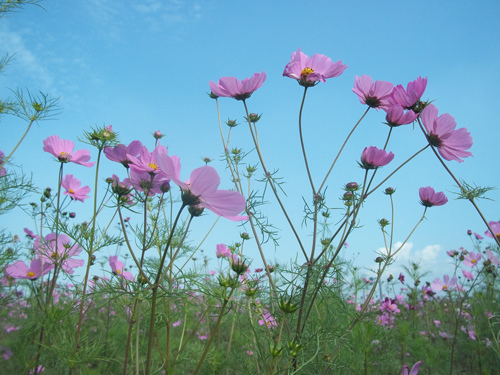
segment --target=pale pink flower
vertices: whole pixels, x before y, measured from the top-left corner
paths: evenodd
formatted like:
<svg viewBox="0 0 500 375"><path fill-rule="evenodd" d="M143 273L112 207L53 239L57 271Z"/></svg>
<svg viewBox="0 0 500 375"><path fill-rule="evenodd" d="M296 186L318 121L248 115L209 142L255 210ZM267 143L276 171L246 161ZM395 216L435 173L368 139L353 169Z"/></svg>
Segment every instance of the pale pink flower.
<svg viewBox="0 0 500 375"><path fill-rule="evenodd" d="M468 279L466 280L473 280L474 278L473 274L471 272L464 270L462 270L463 275Z"/></svg>
<svg viewBox="0 0 500 375"><path fill-rule="evenodd" d="M59 234L56 241L56 233L49 233L43 240L37 239L34 242L33 247L34 253L40 255L43 261L55 265L61 266L64 271L70 274L74 273L73 269L84 265L84 260L80 259L75 259L72 257L79 255L82 250L81 246L77 244L71 244L71 238L65 234Z"/></svg>
<svg viewBox="0 0 500 375"><path fill-rule="evenodd" d="M234 77L224 77L220 78L217 84L212 81L208 82L212 93L220 97L231 97L237 100L244 100L250 97L253 92L260 88L266 79L266 75L263 70L260 74L256 72L251 78L246 78L241 81Z"/></svg>
<svg viewBox="0 0 500 375"><path fill-rule="evenodd" d="M169 157L164 149L160 154L157 160L159 168L169 176L182 190L182 198L185 205L202 207L210 210L219 216L225 217L233 221L247 220L249 216L241 216L238 214L245 210L246 204L246 199L239 192L226 190L217 190L220 183L220 178L215 169L210 166L203 166L192 171L189 179L185 182L180 181L180 165L179 158L175 156Z"/></svg>
<svg viewBox="0 0 500 375"><path fill-rule="evenodd" d="M42 260L40 257L32 260L29 267L22 261L18 261L10 266L6 267L5 271L5 275L17 279L26 279L35 280L43 274L44 275L51 271L55 267L52 264L44 262L43 267L42 266Z"/></svg>
<svg viewBox="0 0 500 375"><path fill-rule="evenodd" d="M134 281L134 277L133 277L132 273L129 272L124 270L125 267L123 262L119 261L117 256L110 256L109 259L109 263L113 273L118 276L124 278L129 281Z"/></svg>
<svg viewBox="0 0 500 375"><path fill-rule="evenodd" d="M127 156L130 161L129 165L130 169L138 173L144 173L144 172L152 174L163 173L158 166L158 160L160 153L168 155L166 148L161 145L155 146L155 148L151 154L145 146L141 147L139 156L137 157L131 154L127 154ZM167 177L166 175L163 177Z"/></svg>
<svg viewBox="0 0 500 375"><path fill-rule="evenodd" d="M500 261L494 254L491 250L486 250L486 254L489 261L491 261L492 264L497 266L500 265Z"/></svg>
<svg viewBox="0 0 500 375"><path fill-rule="evenodd" d="M471 253L468 253L463 262L463 264L467 266L472 268L478 264L478 262L482 259L482 255L479 251L478 253L473 252L469 252Z"/></svg>
<svg viewBox="0 0 500 375"><path fill-rule="evenodd" d="M366 74L361 77L356 76L354 87L352 90L358 97L361 103L377 109L381 108L383 109L390 105L389 99L394 87L392 83L384 81L377 81L373 82L371 77Z"/></svg>
<svg viewBox="0 0 500 375"><path fill-rule="evenodd" d="M407 109L415 109L416 104L419 102L426 88L427 82L427 78L418 77L415 81L408 82L406 91L401 84L396 86L392 92L389 101L394 104L398 104Z"/></svg>
<svg viewBox="0 0 500 375"><path fill-rule="evenodd" d="M493 238L495 237L500 238L500 221L496 222L494 221L490 221L488 224L493 232L493 236L492 234L489 230L485 231L485 235L488 237Z"/></svg>
<svg viewBox="0 0 500 375"><path fill-rule="evenodd" d="M424 362L420 361L416 363L415 363L411 370L409 371L408 365L404 364L401 375L418 375L420 366Z"/></svg>
<svg viewBox="0 0 500 375"><path fill-rule="evenodd" d="M70 162L88 167L91 167L96 163L87 161L90 159L90 152L87 150L78 150L73 152L75 146L74 142L68 140L64 140L60 139L58 135L53 135L44 140L43 143L44 145L43 150L50 153L56 157L59 161L63 163Z"/></svg>
<svg viewBox="0 0 500 375"><path fill-rule="evenodd" d="M386 113L386 124L392 127L397 127L403 125L409 124L416 120L418 116L418 113L415 113L412 109L405 112L402 106L398 104L393 104L385 109Z"/></svg>
<svg viewBox="0 0 500 375"><path fill-rule="evenodd" d="M432 289L437 292L439 293L442 291L447 291L456 286L457 279L454 277L450 278L448 275L444 275L442 280L438 278L435 279L431 284Z"/></svg>
<svg viewBox="0 0 500 375"><path fill-rule="evenodd" d="M344 72L347 66L342 64L341 60L335 63L328 57L324 55L316 53L310 57L304 54L299 47L297 51L292 53L289 63L285 67L283 75L297 80L299 84L305 87L310 87L316 85L319 81L324 82L329 78L338 77Z"/></svg>
<svg viewBox="0 0 500 375"><path fill-rule="evenodd" d="M436 192L432 187L428 186L429 187L421 187L419 190L419 194L421 202L425 207L440 206L446 204L448 201L447 197L445 196L443 192Z"/></svg>
<svg viewBox="0 0 500 375"><path fill-rule="evenodd" d="M137 140L131 142L128 146L121 144L114 146L115 147L108 146L104 148L104 153L109 160L121 163L123 165L127 168L129 168L129 164L131 164L131 161L128 156L129 154L134 156L134 158L138 156L142 147L142 143Z"/></svg>
<svg viewBox="0 0 500 375"><path fill-rule="evenodd" d="M77 179L71 174L67 174L64 178L61 185L65 190L64 194L70 196L74 200L84 202L85 199L89 198L88 193L90 192L90 188L87 186L80 187L81 182Z"/></svg>
<svg viewBox="0 0 500 375"><path fill-rule="evenodd" d="M472 156L471 152L467 151L473 144L472 138L466 128L456 129L456 123L454 118L450 115L446 113L438 117L438 109L432 104L428 104L421 113L422 122L427 132L428 143L437 148L440 155L448 161L455 160L459 162L463 162L462 158Z"/></svg>
<svg viewBox="0 0 500 375"><path fill-rule="evenodd" d="M394 159L394 155L392 152L388 153L384 150L379 149L375 146L365 147L362 153L361 158L361 166L365 169L375 169L379 167L384 166L390 163Z"/></svg>
<svg viewBox="0 0 500 375"><path fill-rule="evenodd" d="M220 244L216 245L216 257L218 258L225 257L229 257L231 256L231 252L229 248L224 244Z"/></svg>
<svg viewBox="0 0 500 375"><path fill-rule="evenodd" d="M0 167L1 165L0 172L0 177L2 177L6 175L6 170L4 166L5 162L4 160L5 156L4 152L0 150Z"/></svg>

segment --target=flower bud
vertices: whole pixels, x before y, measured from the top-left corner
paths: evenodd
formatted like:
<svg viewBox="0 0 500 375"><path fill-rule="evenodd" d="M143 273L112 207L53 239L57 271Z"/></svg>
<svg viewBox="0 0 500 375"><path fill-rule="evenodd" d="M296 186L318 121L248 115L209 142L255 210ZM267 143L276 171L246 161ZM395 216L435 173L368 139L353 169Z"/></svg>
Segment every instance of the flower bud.
<svg viewBox="0 0 500 375"><path fill-rule="evenodd" d="M350 182L345 185L345 190L351 192L359 190L359 186L358 183L354 182Z"/></svg>
<svg viewBox="0 0 500 375"><path fill-rule="evenodd" d="M250 238L249 234L247 233L241 233L240 236L243 240L249 240Z"/></svg>
<svg viewBox="0 0 500 375"><path fill-rule="evenodd" d="M243 274L247 271L248 267L241 259L236 259L238 260L234 260L231 265L232 270L238 274L239 275Z"/></svg>
<svg viewBox="0 0 500 375"><path fill-rule="evenodd" d="M189 206L188 210L190 214L194 217L198 217L201 216L205 208L198 205L191 205L193 206Z"/></svg>
<svg viewBox="0 0 500 375"><path fill-rule="evenodd" d="M159 139L163 138L165 136L161 133L162 132L158 130L153 133L153 137L158 140Z"/></svg>
<svg viewBox="0 0 500 375"><path fill-rule="evenodd" d="M250 113L248 117L247 121L249 121L254 124L259 121L262 115L259 115L255 113Z"/></svg>
<svg viewBox="0 0 500 375"><path fill-rule="evenodd" d="M391 282L393 280L393 276L391 273L387 279L387 282Z"/></svg>
<svg viewBox="0 0 500 375"><path fill-rule="evenodd" d="M75 218L76 217L76 213L74 212L70 212L69 217L71 218Z"/></svg>
<svg viewBox="0 0 500 375"><path fill-rule="evenodd" d="M384 260L384 258L380 256L376 258L375 261L377 263L382 263Z"/></svg>
<svg viewBox="0 0 500 375"><path fill-rule="evenodd" d="M472 230L467 230L467 235L471 236L473 234Z"/></svg>
<svg viewBox="0 0 500 375"><path fill-rule="evenodd" d="M237 120L232 120L228 119L225 123L226 123L226 125L232 128L238 126L236 125L240 125L235 121Z"/></svg>
<svg viewBox="0 0 500 375"><path fill-rule="evenodd" d="M216 99L219 97L211 92L209 93L207 93L210 98L212 99Z"/></svg>
<svg viewBox="0 0 500 375"><path fill-rule="evenodd" d="M382 228L383 228L389 224L389 221L388 220L383 218L383 219L378 220L378 222L381 227Z"/></svg>
<svg viewBox="0 0 500 375"><path fill-rule="evenodd" d="M395 190L394 188L390 187L389 187L385 189L384 194L389 195L390 195L394 194Z"/></svg>

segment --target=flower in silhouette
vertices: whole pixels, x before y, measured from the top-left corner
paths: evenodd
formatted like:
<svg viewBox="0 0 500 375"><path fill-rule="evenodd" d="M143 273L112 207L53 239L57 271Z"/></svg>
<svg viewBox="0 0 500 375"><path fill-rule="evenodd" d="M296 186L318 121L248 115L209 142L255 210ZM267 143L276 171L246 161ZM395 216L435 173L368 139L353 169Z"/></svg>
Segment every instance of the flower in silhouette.
<svg viewBox="0 0 500 375"><path fill-rule="evenodd" d="M209 83L212 93L220 97L231 97L237 100L244 100L250 97L253 92L260 88L266 79L266 75L263 71L260 73L255 73L251 78L246 78L241 81L234 77L224 77L220 78L217 84L211 80Z"/></svg>
<svg viewBox="0 0 500 375"><path fill-rule="evenodd" d="M43 143L44 145L43 150L50 153L56 157L60 162L65 163L70 162L88 167L91 167L96 163L87 161L90 159L90 152L87 150L78 150L73 152L75 145L73 141L60 139L58 135L53 135L44 140Z"/></svg>
<svg viewBox="0 0 500 375"><path fill-rule="evenodd" d="M473 144L472 138L466 128L456 129L456 123L454 118L450 115L446 113L438 117L438 110L432 103L424 108L421 114L422 122L427 132L427 137L428 141L432 146L437 147L440 155L448 161L455 160L459 162L463 162L462 158L472 156L471 152L467 151Z"/></svg>
<svg viewBox="0 0 500 375"><path fill-rule="evenodd" d="M324 55L316 53L310 57L304 54L299 48L297 51L292 53L290 61L285 67L283 75L297 80L299 84L305 87L310 87L316 85L319 81L324 82L329 78L340 76L348 66L342 64L341 60L335 63L328 57Z"/></svg>

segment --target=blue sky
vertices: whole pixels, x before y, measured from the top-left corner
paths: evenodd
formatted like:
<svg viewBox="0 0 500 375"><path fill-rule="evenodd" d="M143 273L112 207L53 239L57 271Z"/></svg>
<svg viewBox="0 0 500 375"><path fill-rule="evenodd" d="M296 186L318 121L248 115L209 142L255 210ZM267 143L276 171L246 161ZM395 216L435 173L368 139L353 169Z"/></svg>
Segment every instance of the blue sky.
<svg viewBox="0 0 500 375"><path fill-rule="evenodd" d="M152 150L154 143L151 133L159 129L166 135L161 142L182 159L183 179L208 156L223 177L222 188L230 188L230 181L219 158L221 147L214 101L207 98L209 80L217 81L222 76L248 77L264 70L269 78L248 101L250 112L264 113L258 130L269 169L277 169L286 182L287 202L296 225L300 228L303 197L309 194L298 136L298 112L303 90L295 81L281 76L292 52L300 48L307 54L322 53L349 66L341 76L309 89L303 118L304 134L314 180L321 180L346 135L365 109L351 90L356 75L369 74L372 78L405 85L420 76L429 78L424 99L432 99L441 112L453 115L459 127L466 127L474 138L473 156L463 163L449 162L450 168L461 178L481 186L498 186L497 153L499 129L495 114L499 82L500 3L496 1L471 2L441 1L402 2L292 1L128 1L42 1L43 9L34 6L0 19L0 53L15 54L15 59L0 78L0 97L10 96L9 88L26 88L59 97L61 113L54 119L35 126L15 155L14 163L29 172L40 187L55 186L58 165L42 149L42 140L53 134L76 141L78 149L85 147L76 140L89 127L112 124L124 144L139 139ZM399 262L421 258L436 275L442 275L446 250L471 246L465 230L470 229L483 234L485 228L470 204L452 199L453 182L429 150L385 185L396 187L396 242L404 239L420 216L423 208L418 204L418 187L430 185L447 194L451 201L445 206L431 209ZM364 147L372 145L382 147L388 131L383 112L370 111L345 151L343 158L328 181L330 206L339 207L340 188L348 181L362 181L363 174L356 163ZM363 227L350 238L346 258L356 257L360 266L373 265L374 251L384 245L375 220L390 216L389 202L381 192L368 201L360 221ZM396 156L393 163L378 172L382 178L426 143L419 129L408 126L396 129L388 147ZM276 225L283 229L281 247L266 246L267 257L285 262L299 252L272 198L265 210ZM240 227L222 219L202 247L213 258L216 243L237 241ZM23 123L13 118L1 118L4 131L0 148L8 154L24 131ZM220 99L221 117L243 120L243 105L232 99ZM232 132L231 146L251 150L248 130L243 124ZM498 190L488 194L494 201L479 202L488 220L498 220ZM65 169L90 186L93 170L73 165ZM14 233L33 226L21 210L15 211L17 221L9 227ZM202 235L216 218L211 213L194 224L194 238ZM111 162L104 165L102 177L123 171ZM83 219L86 205L75 202L71 208ZM254 248L247 248L256 268L262 265ZM301 229L307 243L309 228ZM255 153L248 159L256 163Z"/></svg>

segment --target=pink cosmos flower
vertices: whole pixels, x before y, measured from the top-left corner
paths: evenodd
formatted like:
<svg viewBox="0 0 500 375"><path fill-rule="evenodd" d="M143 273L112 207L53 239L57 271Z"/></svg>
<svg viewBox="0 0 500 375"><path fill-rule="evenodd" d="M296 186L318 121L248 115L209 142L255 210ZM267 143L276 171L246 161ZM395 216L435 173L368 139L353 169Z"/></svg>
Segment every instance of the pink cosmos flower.
<svg viewBox="0 0 500 375"><path fill-rule="evenodd" d="M394 87L392 83L384 81L377 81L373 82L371 77L366 74L361 77L356 76L354 87L352 90L358 97L362 105L365 104L372 108L378 109L381 108L383 109L390 105L389 99Z"/></svg>
<svg viewBox="0 0 500 375"><path fill-rule="evenodd" d="M159 157L160 153L168 155L166 147L158 144L155 148L151 154L146 147L142 146L139 157L137 157L131 154L126 154L131 163L129 165L130 169L138 173L144 173L144 172L152 174L161 173L163 174L161 170L159 169L157 161Z"/></svg>
<svg viewBox="0 0 500 375"><path fill-rule="evenodd" d="M24 232L25 232L27 237L32 240L35 239L39 238L39 236L35 234L33 234L35 233L27 228L24 228Z"/></svg>
<svg viewBox="0 0 500 375"><path fill-rule="evenodd" d="M43 271L42 270L42 260L40 257L32 260L29 267L22 261L18 261L5 269L5 275L17 279L26 279L35 280L43 274L44 275L51 271L54 267L54 265L44 262Z"/></svg>
<svg viewBox="0 0 500 375"><path fill-rule="evenodd" d="M493 233L493 235L489 230L485 231L485 235L488 237L493 238L495 237L500 238L500 221L496 222L495 221L491 221L488 223Z"/></svg>
<svg viewBox="0 0 500 375"><path fill-rule="evenodd" d="M438 293L442 291L446 291L455 286L457 281L456 277L452 277L451 280L448 275L444 275L442 280L438 278L435 279L431 284L432 289Z"/></svg>
<svg viewBox="0 0 500 375"><path fill-rule="evenodd" d="M450 115L446 113L438 117L438 109L432 104L428 104L421 113L422 122L427 131L427 137L428 141L432 146L437 147L441 156L448 161L455 160L459 162L463 162L462 158L472 156L471 152L467 151L473 144L472 138L466 128L455 129L456 125L455 119Z"/></svg>
<svg viewBox="0 0 500 375"><path fill-rule="evenodd" d="M58 135L53 135L44 140L43 143L44 145L43 150L50 153L56 157L59 161L63 163L70 162L88 167L91 167L96 163L87 161L90 159L90 152L87 150L78 150L73 152L75 146L74 142L68 140L64 140L60 139Z"/></svg>
<svg viewBox="0 0 500 375"><path fill-rule="evenodd" d="M341 60L335 63L328 57L324 55L316 53L310 57L304 54L299 47L297 51L292 53L290 61L285 67L283 75L297 80L299 84L305 87L310 87L316 85L319 81L324 82L329 78L338 77L344 72L347 66L342 64Z"/></svg>
<svg viewBox="0 0 500 375"><path fill-rule="evenodd" d="M2 177L6 175L6 170L4 166L4 160L5 156L4 152L0 150L0 167L1 165L0 172L0 177Z"/></svg>
<svg viewBox="0 0 500 375"><path fill-rule="evenodd" d="M421 366L423 362L422 361L418 361L420 362L415 363L411 370L409 372L409 369L407 365L405 363L402 370L401 375L418 375L420 366Z"/></svg>
<svg viewBox="0 0 500 375"><path fill-rule="evenodd" d="M500 261L494 254L491 250L486 250L486 254L489 261L491 261L491 263L497 266L500 265Z"/></svg>
<svg viewBox="0 0 500 375"><path fill-rule="evenodd" d="M415 109L416 104L419 102L426 88L427 82L427 78L418 77L415 81L409 82L406 91L401 84L396 86L390 96L389 101L394 104L399 104L405 109Z"/></svg>
<svg viewBox="0 0 500 375"><path fill-rule="evenodd" d="M467 266L472 268L478 264L482 258L482 254L480 252L476 253L475 252L472 252L468 253L464 260L463 264Z"/></svg>
<svg viewBox="0 0 500 375"><path fill-rule="evenodd" d="M391 162L394 158L394 154L392 152L388 153L384 150L379 149L375 146L365 147L362 153L361 158L361 164L362 168L369 169L375 169L379 167L384 166Z"/></svg>
<svg viewBox="0 0 500 375"><path fill-rule="evenodd" d="M133 277L132 273L128 272L129 271L124 271L124 267L125 267L123 262L119 261L117 256L110 256L109 259L109 263L113 273L118 276L124 278L129 281L134 281L134 277Z"/></svg>
<svg viewBox="0 0 500 375"><path fill-rule="evenodd" d="M419 194L421 202L425 207L440 206L446 204L448 201L447 197L445 196L443 192L436 192L432 187L428 186L429 187L421 187L419 190Z"/></svg>
<svg viewBox="0 0 500 375"><path fill-rule="evenodd" d="M412 110L409 110L405 112L402 106L398 104L393 104L385 109L386 113L386 124L392 127L397 127L403 125L409 124L416 120L419 115Z"/></svg>
<svg viewBox="0 0 500 375"><path fill-rule="evenodd" d="M109 146L104 148L104 153L109 160L121 163L123 165L128 169L130 164L132 163L128 156L129 154L135 157L139 155L141 148L143 147L141 142L137 140L131 142L128 146L122 145L124 144L119 144L113 147Z"/></svg>
<svg viewBox="0 0 500 375"><path fill-rule="evenodd" d="M471 272L464 270L462 270L463 275L468 279L466 280L473 280L474 278L473 274Z"/></svg>
<svg viewBox="0 0 500 375"><path fill-rule="evenodd" d="M56 239L56 233L49 233L43 240L37 239L34 241L33 248L34 252L40 256L44 262L48 262L54 265L59 265L67 273L72 274L74 273L73 269L84 265L84 260L71 258L80 254L82 249L80 245L76 244L71 245L71 241L70 237L64 234L60 234Z"/></svg>
<svg viewBox="0 0 500 375"><path fill-rule="evenodd" d="M159 168L175 182L181 189L183 193L182 198L185 205L202 207L210 210L219 216L225 217L233 221L247 220L249 216L239 216L238 214L245 210L246 205L246 201L243 195L238 192L226 190L217 190L220 183L220 178L215 169L209 166L203 166L192 171L189 179L185 182L180 181L180 162L178 157L174 156L171 157L167 155L166 149L160 151L160 155L157 161Z"/></svg>
<svg viewBox="0 0 500 375"><path fill-rule="evenodd" d="M86 186L80 188L81 182L77 179L71 174L67 174L64 178L61 184L66 191L63 194L68 195L74 200L84 202L85 198L86 199L90 197L87 195L90 191L90 187Z"/></svg>
<svg viewBox="0 0 500 375"><path fill-rule="evenodd" d="M256 73L250 78L246 78L241 81L234 77L224 77L220 78L217 84L212 81L209 82L210 88L212 93L220 97L231 97L237 100L244 100L250 97L253 92L260 88L266 79L266 75L263 70L260 74Z"/></svg>
<svg viewBox="0 0 500 375"><path fill-rule="evenodd" d="M219 244L217 245L216 246L216 257L219 258L224 257L228 257L228 259L231 255L231 252L229 248L224 244Z"/></svg>
<svg viewBox="0 0 500 375"><path fill-rule="evenodd" d="M258 324L262 326L262 325L266 324L269 328L274 329L278 324L275 318L268 312L264 310L263 317L263 319L258 320Z"/></svg>
<svg viewBox="0 0 500 375"><path fill-rule="evenodd" d="M475 231L474 234L475 238L479 241L484 239L484 237L483 237L477 233Z"/></svg>
<svg viewBox="0 0 500 375"><path fill-rule="evenodd" d="M129 180L136 190L146 192L150 196L157 194L162 194L170 190L170 180L161 173L156 174L152 174L145 172L138 172L131 168L130 173L130 178Z"/></svg>

